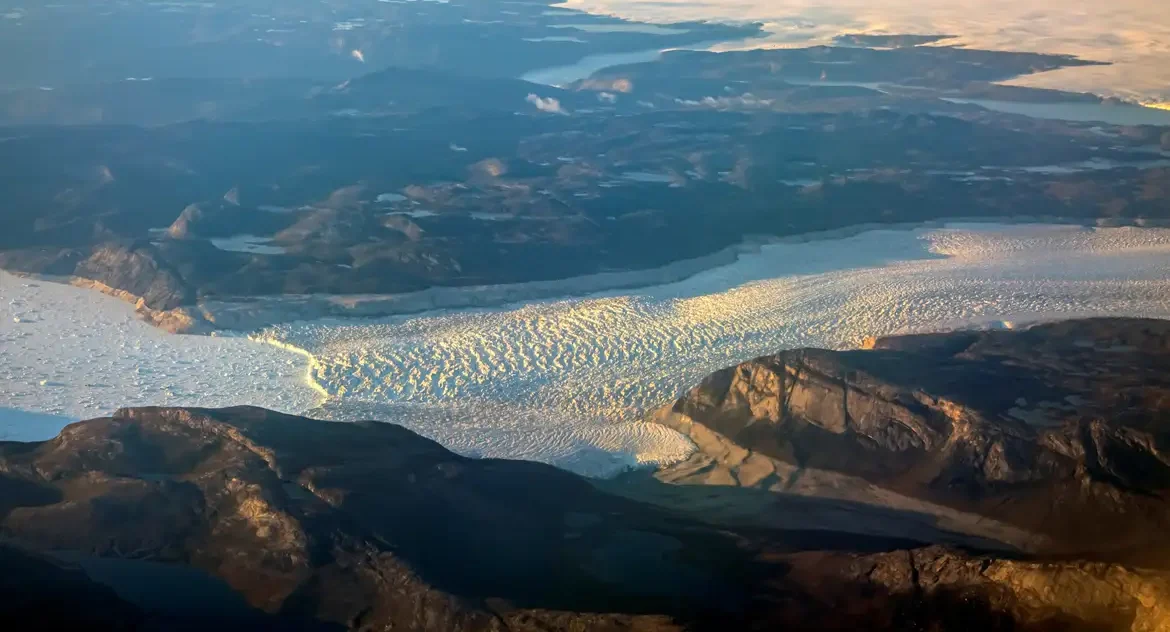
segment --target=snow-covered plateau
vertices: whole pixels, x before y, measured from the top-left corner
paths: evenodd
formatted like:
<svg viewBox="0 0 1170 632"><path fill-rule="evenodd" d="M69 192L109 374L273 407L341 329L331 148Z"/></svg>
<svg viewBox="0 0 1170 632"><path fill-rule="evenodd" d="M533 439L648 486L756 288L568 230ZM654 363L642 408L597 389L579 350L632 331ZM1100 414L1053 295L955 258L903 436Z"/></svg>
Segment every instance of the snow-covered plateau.
<svg viewBox="0 0 1170 632"><path fill-rule="evenodd" d="M1170 317L1170 229L1039 225L950 224L943 228L869 231L842 239L773 244L677 283L474 310L441 311L376 319L332 319L273 326L246 337L170 336L135 319L130 305L88 291L8 276L0 281L0 437L29 439L51 437L65 421L104 414L120 406L155 404L213 406L246 403L340 420L370 418L401 423L463 454L541 460L584 474L606 477L630 466L672 462L687 457L693 446L668 429L637 421L646 410L668 402L710 371L759 355L799 346L855 347L867 336L978 326L1008 327L1039 320L1100 315Z"/></svg>

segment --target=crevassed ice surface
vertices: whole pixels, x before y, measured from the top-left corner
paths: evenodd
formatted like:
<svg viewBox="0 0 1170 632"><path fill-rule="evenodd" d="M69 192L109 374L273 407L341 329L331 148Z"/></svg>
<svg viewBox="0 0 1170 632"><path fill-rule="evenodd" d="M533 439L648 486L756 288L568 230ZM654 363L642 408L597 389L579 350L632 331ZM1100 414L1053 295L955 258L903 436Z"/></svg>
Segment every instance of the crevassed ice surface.
<svg viewBox="0 0 1170 632"><path fill-rule="evenodd" d="M135 320L129 304L71 287L0 276L0 438L35 439L51 437L66 420L96 416L121 406L157 404L215 406L246 403L343 420L370 418L401 423L463 454L541 460L587 475L608 476L632 465L671 462L688 456L693 446L670 430L636 421L646 410L667 403L711 371L752 357L798 346L854 347L866 336L1089 315L1170 316L1170 230L1129 228L1094 229L1066 226L1000 226L983 224L932 229L871 231L843 239L775 244L679 283L479 310L440 312L375 320L327 320L271 327L248 338L172 336Z"/></svg>
<svg viewBox="0 0 1170 632"><path fill-rule="evenodd" d="M138 320L130 303L77 287L21 278L0 271L0 440L42 440L54 436L65 423L108 414L121 407L154 405L199 406L259 405L286 412L299 412L315 406L323 395L305 379L308 357L257 344L244 337L174 336Z"/></svg>
<svg viewBox="0 0 1170 632"><path fill-rule="evenodd" d="M1067 226L953 226L943 229L870 231L847 239L776 244L679 283L561 300L539 301L489 310L443 312L370 321L332 320L273 327L256 338L302 349L316 357L311 378L330 393L330 401L317 413L337 419L371 417L399 422L467 454L544 460L585 474L607 475L629 465L669 462L686 457L693 448L680 436L659 427L634 421L649 409L668 402L711 371L757 356L799 346L852 347L867 336L1088 315L1170 316L1170 230L1130 228L1095 229Z"/></svg>

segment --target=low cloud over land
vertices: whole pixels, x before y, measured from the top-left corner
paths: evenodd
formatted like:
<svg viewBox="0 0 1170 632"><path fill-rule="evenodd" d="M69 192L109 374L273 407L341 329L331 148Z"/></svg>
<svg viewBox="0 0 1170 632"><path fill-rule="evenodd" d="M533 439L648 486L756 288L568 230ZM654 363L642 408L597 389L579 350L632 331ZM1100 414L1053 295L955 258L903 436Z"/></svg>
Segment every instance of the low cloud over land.
<svg viewBox="0 0 1170 632"><path fill-rule="evenodd" d="M563 108L559 99L548 97L541 97L535 94L529 94L525 100L533 105L540 111L559 114L569 114Z"/></svg>

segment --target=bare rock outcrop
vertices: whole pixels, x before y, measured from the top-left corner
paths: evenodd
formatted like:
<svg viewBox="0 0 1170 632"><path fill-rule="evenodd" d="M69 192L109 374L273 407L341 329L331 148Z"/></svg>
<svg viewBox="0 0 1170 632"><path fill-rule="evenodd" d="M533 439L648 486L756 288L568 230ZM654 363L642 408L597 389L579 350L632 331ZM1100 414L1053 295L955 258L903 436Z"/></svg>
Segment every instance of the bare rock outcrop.
<svg viewBox="0 0 1170 632"><path fill-rule="evenodd" d="M936 546L912 550L860 555L831 552L804 552L775 558L789 570L785 580L804 587L817 586L812 599L786 601L767 622L779 629L804 630L1074 630L1154 632L1170 627L1170 583L1164 573L1138 571L1104 563L1066 562L1043 563L971 556Z"/></svg>
<svg viewBox="0 0 1170 632"><path fill-rule="evenodd" d="M206 213L200 205L192 204L187 206L167 229L167 236L173 239L187 239L195 236L198 232L198 224L204 220Z"/></svg>
<svg viewBox="0 0 1170 632"><path fill-rule="evenodd" d="M1170 525L1170 451L1170 427L1164 424L1170 393L1170 322L1098 319L1039 326L1023 331L966 332L876 340L867 351L792 350L750 361L714 374L652 419L688 434L701 449L691 461L659 475L672 482L726 484L820 497L842 498L924 512L948 523L949 528L1004 540L1023 549L1163 566L1170 565L1170 552L1161 535Z"/></svg>
<svg viewBox="0 0 1170 632"><path fill-rule="evenodd" d="M160 258L151 246L133 243L111 243L96 248L88 258L78 264L72 275L124 293L142 300L145 306L155 310L169 310L194 302L196 291L175 271L170 269Z"/></svg>

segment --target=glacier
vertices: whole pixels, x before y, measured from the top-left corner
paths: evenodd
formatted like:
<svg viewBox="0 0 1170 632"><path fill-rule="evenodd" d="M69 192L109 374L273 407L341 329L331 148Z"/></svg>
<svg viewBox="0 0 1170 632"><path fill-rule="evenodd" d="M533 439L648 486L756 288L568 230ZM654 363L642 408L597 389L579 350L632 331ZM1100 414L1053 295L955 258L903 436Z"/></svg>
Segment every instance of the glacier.
<svg viewBox="0 0 1170 632"><path fill-rule="evenodd" d="M136 320L129 304L71 287L0 276L0 318L0 441L5 437L5 410L55 415L35 427L50 437L60 421L104 414L119 406L153 404L215 406L246 403L341 421L369 418L399 423L468 456L540 460L589 476L611 476L629 468L675 462L689 456L694 446L673 431L639 421L647 410L668 403L711 371L760 355L803 345L841 349L858 347L866 337L970 327L1008 327L1052 319L1103 315L1170 317L1170 230L1155 228L1098 228L1069 225L948 224L942 227L872 230L844 238L774 243L676 283L512 304L489 309L449 310L374 319L325 319L272 326L243 337L173 336ZM8 433L28 437L27 422L7 424Z"/></svg>

